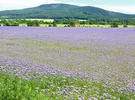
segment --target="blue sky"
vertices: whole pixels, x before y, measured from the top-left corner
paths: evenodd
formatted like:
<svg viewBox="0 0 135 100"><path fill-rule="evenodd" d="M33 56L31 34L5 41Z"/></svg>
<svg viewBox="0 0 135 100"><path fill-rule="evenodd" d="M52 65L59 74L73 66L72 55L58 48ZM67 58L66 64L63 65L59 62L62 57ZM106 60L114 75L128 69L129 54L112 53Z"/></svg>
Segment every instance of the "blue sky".
<svg viewBox="0 0 135 100"><path fill-rule="evenodd" d="M41 4L56 3L65 3L77 5L82 6L93 6L102 8L107 10L119 12L131 14L135 14L135 0L0 0L0 10L6 10L15 9L19 9L31 7L37 6Z"/></svg>

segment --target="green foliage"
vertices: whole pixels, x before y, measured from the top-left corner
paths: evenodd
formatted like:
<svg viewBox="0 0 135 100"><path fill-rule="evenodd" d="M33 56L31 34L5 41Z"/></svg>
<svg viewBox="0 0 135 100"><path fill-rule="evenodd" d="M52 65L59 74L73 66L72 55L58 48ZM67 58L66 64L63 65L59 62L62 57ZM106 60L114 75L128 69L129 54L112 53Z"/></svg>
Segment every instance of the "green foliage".
<svg viewBox="0 0 135 100"><path fill-rule="evenodd" d="M75 27L75 22L71 21L69 24L70 27Z"/></svg>
<svg viewBox="0 0 135 100"><path fill-rule="evenodd" d="M37 21L27 21L27 26L40 26L39 22Z"/></svg>
<svg viewBox="0 0 135 100"><path fill-rule="evenodd" d="M52 27L51 23L50 25L49 23L48 27Z"/></svg>
<svg viewBox="0 0 135 100"><path fill-rule="evenodd" d="M52 22L45 22L41 20L33 20L17 19L2 19L0 22L1 26L20 26L18 25L23 26L27 26L25 25L30 26L36 26L34 27L42 26L55 27L60 26L58 27L77 27L75 26L80 27L90 27L92 26L90 25L95 25L91 27L104 27L107 25L112 25L111 26L112 27L118 27L118 23L120 26L127 27L128 27L128 24L124 24L123 20L122 22L119 22L116 18L115 20L107 21L105 19L105 22L102 21L101 23L99 20L90 20L82 21L75 19L54 19L54 21ZM108 27L110 27L108 26L106 26ZM61 23L61 26L60 25Z"/></svg>
<svg viewBox="0 0 135 100"><path fill-rule="evenodd" d="M65 99L70 100L74 98L76 98L76 100L78 100L80 96L83 96L86 100L90 98L92 96L97 98L100 99L100 96L104 95L104 93L111 95L111 97L104 97L104 99L108 98L113 100L115 96L116 99L120 98L123 100L128 100L132 98L135 98L135 95L133 94L129 94L127 97L127 95L123 93L124 94L119 93L117 89L115 87L117 86L111 86L108 84L105 85L108 87L104 87L103 84L105 83L101 82L99 83L93 82L89 82L89 80L82 78L63 77L59 75L51 75L49 74L43 77L40 77L36 79L27 79L18 78L17 76L11 74L7 74L3 72L0 72L0 100L54 100L58 99L59 100L63 100ZM36 74L34 72L33 74L36 78ZM79 88L80 88L80 90L76 90ZM73 95L69 94L71 93L75 95ZM111 91L114 90L113 92ZM62 92L65 91L67 92ZM98 90L98 95L97 93ZM67 88L68 87L70 88ZM67 95L68 94L70 95Z"/></svg>
<svg viewBox="0 0 135 100"><path fill-rule="evenodd" d="M99 22L100 25L106 25L108 23L104 22Z"/></svg>
<svg viewBox="0 0 135 100"><path fill-rule="evenodd" d="M118 23L117 22L113 22L112 24L111 22L111 27L118 27Z"/></svg>
<svg viewBox="0 0 135 100"><path fill-rule="evenodd" d="M15 20L1 20L1 22L3 25L4 26L19 26L19 23Z"/></svg>
<svg viewBox="0 0 135 100"><path fill-rule="evenodd" d="M80 21L80 24L88 24L88 22L86 21Z"/></svg>
<svg viewBox="0 0 135 100"><path fill-rule="evenodd" d="M124 26L123 24L123 27L127 27L129 26L125 24Z"/></svg>
<svg viewBox="0 0 135 100"><path fill-rule="evenodd" d="M54 27L57 27L56 21L55 23L54 21L52 26Z"/></svg>
<svg viewBox="0 0 135 100"><path fill-rule="evenodd" d="M2 19L6 18L11 19L26 19L30 18L49 19L55 19L57 20L56 23L61 24L68 24L70 23L66 20L64 19L78 19L89 20L90 22L89 24L97 23L102 22L109 23L113 21L118 21L122 23L120 24L135 24L135 15L130 15L126 14L118 13L107 11L104 10L99 8L93 7L81 7L72 5L62 4L45 4L47 5L42 5L38 7L36 7L29 9L18 10L6 11L0 11L0 18ZM79 24L86 24L86 22L82 22ZM58 20L56 19L63 19L63 21ZM46 22L46 24L51 24L48 22ZM43 23L45 22L41 22L39 23Z"/></svg>

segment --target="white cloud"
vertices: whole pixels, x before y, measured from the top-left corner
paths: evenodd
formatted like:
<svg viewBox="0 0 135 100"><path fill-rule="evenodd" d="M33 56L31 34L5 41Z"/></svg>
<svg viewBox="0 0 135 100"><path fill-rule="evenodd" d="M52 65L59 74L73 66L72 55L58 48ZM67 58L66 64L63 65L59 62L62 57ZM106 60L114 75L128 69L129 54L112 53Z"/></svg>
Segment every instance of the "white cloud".
<svg viewBox="0 0 135 100"><path fill-rule="evenodd" d="M52 0L0 0L0 10L4 10L15 9L19 9L33 7L38 6L42 4L56 3L60 3L58 1Z"/></svg>
<svg viewBox="0 0 135 100"><path fill-rule="evenodd" d="M134 11L135 7L135 6L128 6L130 5L126 6L120 6L116 5L118 6L106 5L90 5L93 6L102 8L106 10L118 12L130 14L135 14L135 9Z"/></svg>
<svg viewBox="0 0 135 100"><path fill-rule="evenodd" d="M19 4L22 5L20 4L25 5L33 5L47 3L52 3L57 1L53 0L0 0L0 5L1 3L5 4L3 3L8 4L14 4L12 5L17 4Z"/></svg>
<svg viewBox="0 0 135 100"><path fill-rule="evenodd" d="M68 3L70 4L82 6L91 6L100 8L111 11L124 13L127 14L135 14L135 6L131 5L133 6L128 6L130 5L126 6L126 5L120 6L116 5L118 6L110 5L97 5L85 4L73 2Z"/></svg>

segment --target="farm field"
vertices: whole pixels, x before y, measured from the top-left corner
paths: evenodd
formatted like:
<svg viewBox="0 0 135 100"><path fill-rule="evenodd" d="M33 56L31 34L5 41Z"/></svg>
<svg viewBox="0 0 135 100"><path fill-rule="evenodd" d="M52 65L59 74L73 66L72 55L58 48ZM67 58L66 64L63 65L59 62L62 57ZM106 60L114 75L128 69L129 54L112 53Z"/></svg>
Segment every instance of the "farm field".
<svg viewBox="0 0 135 100"><path fill-rule="evenodd" d="M69 100L135 100L135 28L97 28L75 27L0 27L0 91L0 100L64 100L62 99Z"/></svg>
<svg viewBox="0 0 135 100"><path fill-rule="evenodd" d="M53 19L27 19L25 20L36 21L40 21L49 22L53 22L55 20Z"/></svg>

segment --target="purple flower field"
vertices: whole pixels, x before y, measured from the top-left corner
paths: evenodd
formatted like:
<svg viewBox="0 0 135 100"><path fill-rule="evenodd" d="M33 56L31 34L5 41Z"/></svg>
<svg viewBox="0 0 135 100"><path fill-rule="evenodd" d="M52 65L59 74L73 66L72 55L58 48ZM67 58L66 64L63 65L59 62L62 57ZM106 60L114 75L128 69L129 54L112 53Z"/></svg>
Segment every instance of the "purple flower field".
<svg viewBox="0 0 135 100"><path fill-rule="evenodd" d="M108 88L102 94L98 93L100 91L95 89L96 93L92 96L89 92L89 98L85 98L84 94L86 91L78 93L71 91L67 90L69 91L63 90L70 93L68 95L62 90L56 93L65 93L60 95L69 96L73 95L78 97L79 99L71 98L77 100L95 100L99 99L104 100L105 98L112 99L112 100L116 99L127 100L121 98L118 94L125 96L127 99L131 100L135 99L135 39L135 28L96 28L70 27L0 27L0 70L5 73L13 74L18 77L23 79L30 80L39 78L49 74L50 75L60 75L63 77L71 77L75 80L79 78L79 79L88 80L88 82L102 83L103 88ZM87 91L94 88L88 88L86 85L82 88ZM75 91L80 87L78 86L73 86ZM54 87L53 83L49 87ZM33 76L33 73L37 75ZM80 94L80 97L76 96ZM63 89L65 87L60 87ZM115 94L112 93L115 91Z"/></svg>

